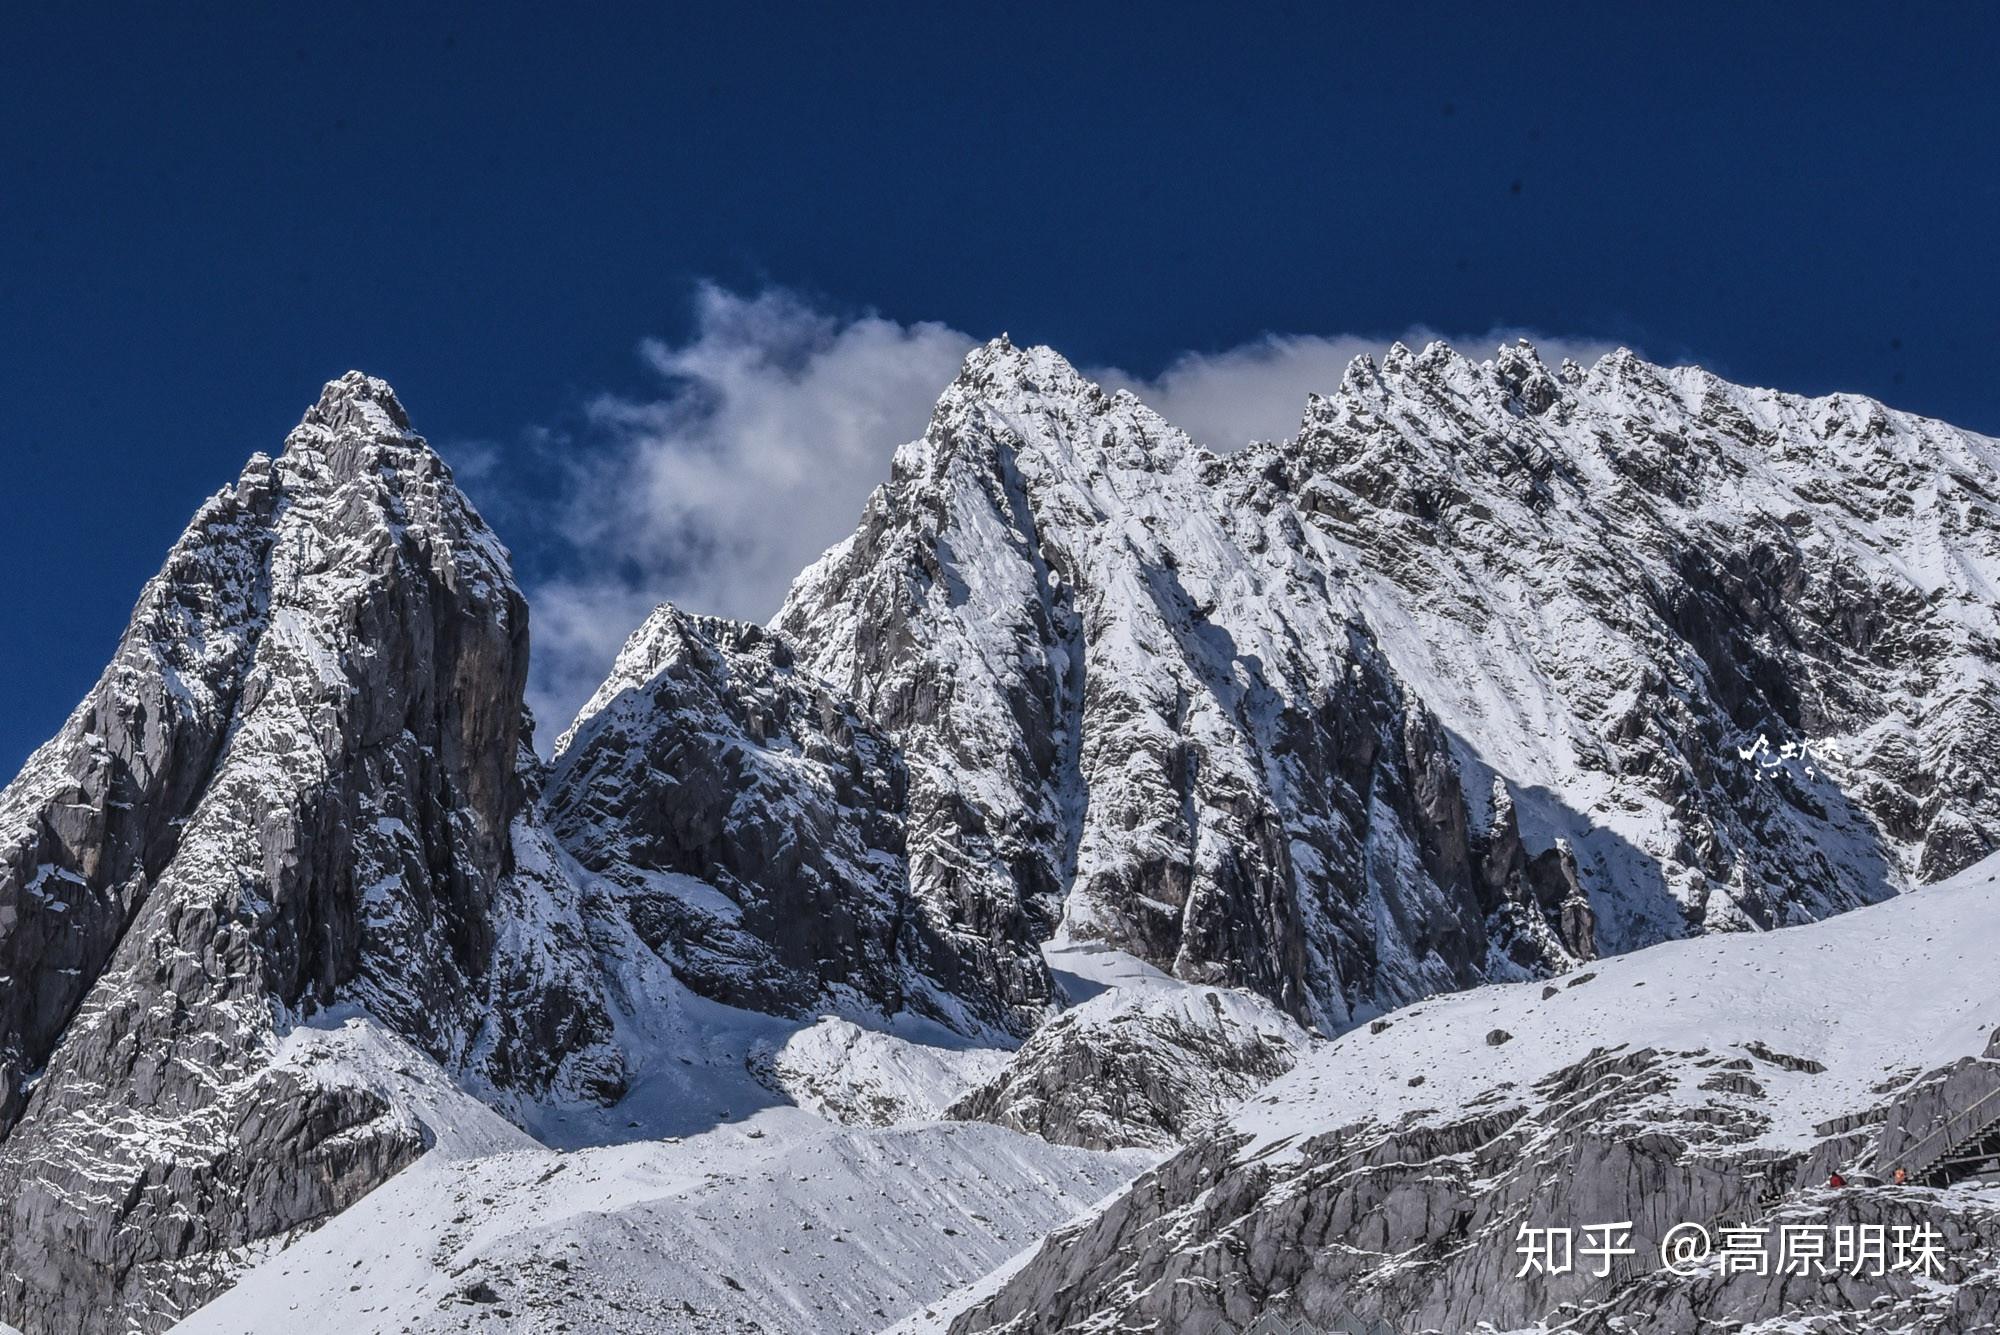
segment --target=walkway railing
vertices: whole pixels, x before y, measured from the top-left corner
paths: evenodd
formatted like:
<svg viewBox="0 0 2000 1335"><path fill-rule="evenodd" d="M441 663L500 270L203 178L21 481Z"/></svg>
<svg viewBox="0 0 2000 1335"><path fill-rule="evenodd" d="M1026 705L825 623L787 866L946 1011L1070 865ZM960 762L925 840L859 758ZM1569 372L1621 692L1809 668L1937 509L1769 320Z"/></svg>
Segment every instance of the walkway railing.
<svg viewBox="0 0 2000 1335"><path fill-rule="evenodd" d="M1981 1138L2000 1125L2000 1085L1996 1087L1963 1109L1948 1116L1938 1128L1898 1157L1898 1162L1912 1178L1920 1178L1958 1146Z"/></svg>

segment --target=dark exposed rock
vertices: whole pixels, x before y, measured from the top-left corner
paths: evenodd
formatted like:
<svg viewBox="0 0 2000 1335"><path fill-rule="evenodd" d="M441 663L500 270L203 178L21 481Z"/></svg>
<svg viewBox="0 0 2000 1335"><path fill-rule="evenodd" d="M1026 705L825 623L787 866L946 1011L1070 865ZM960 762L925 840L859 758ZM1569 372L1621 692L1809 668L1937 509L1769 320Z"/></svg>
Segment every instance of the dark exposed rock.
<svg viewBox="0 0 2000 1335"><path fill-rule="evenodd" d="M595 981L560 964L561 905L516 861L512 829L527 800L523 739L526 612L500 549L382 383L353 373L329 386L276 459L253 458L241 481L208 503L142 596L114 662L91 695L0 800L0 951L10 982L0 993L0 1071L7 1115L0 1160L0 1317L38 1333L158 1330L229 1282L231 1250L339 1211L422 1151L419 1125L366 1090L322 1083L273 1055L286 1029L335 1000L354 1001L437 1058L501 1093L614 1096L623 1085ZM503 931L526 915L545 931Z"/></svg>
<svg viewBox="0 0 2000 1335"><path fill-rule="evenodd" d="M775 1013L801 1014L839 992L890 1014L908 1007L957 1024L966 1010L1002 1025L1012 1017L982 988L978 965L953 924L929 917L908 892L905 869L906 774L897 749L834 688L793 670L793 653L781 636L752 625L686 615L662 605L629 640L607 681L560 743L542 808L550 827L580 864L604 878L643 938L697 991L732 1004Z"/></svg>
<svg viewBox="0 0 2000 1335"><path fill-rule="evenodd" d="M1798 1057L1775 1051L1762 1043L1752 1042L1744 1045L1747 1052L1759 1059L1782 1069L1815 1074L1822 1073L1825 1069L1823 1064L1811 1059Z"/></svg>

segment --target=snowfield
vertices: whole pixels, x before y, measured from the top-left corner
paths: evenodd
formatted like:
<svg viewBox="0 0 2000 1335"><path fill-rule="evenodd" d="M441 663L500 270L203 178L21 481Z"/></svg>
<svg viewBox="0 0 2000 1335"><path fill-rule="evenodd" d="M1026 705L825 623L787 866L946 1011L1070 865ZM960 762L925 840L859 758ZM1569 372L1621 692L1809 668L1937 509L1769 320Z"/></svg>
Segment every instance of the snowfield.
<svg viewBox="0 0 2000 1335"><path fill-rule="evenodd" d="M1772 1148L1809 1143L1816 1124L1869 1105L1872 1088L1893 1072L1916 1073L1980 1051L2000 1023L2000 854L1938 884L1813 925L1667 942L1551 982L1488 986L1423 1002L1391 1015L1387 1028L1354 1030L1313 1053L1243 1106L1231 1123L1253 1138L1247 1153L1268 1153L1298 1137L1364 1118L1390 1120L1423 1110L1455 1110L1502 1083L1522 1086L1599 1048L1724 1049L1754 1044L1825 1066L1818 1074L1759 1062L1774 1119L1763 1141ZM1495 1047L1486 1040L1496 1028L1513 1036Z"/></svg>
<svg viewBox="0 0 2000 1335"><path fill-rule="evenodd" d="M1478 1162L1460 1187L1474 1199L1514 1200L1530 1219L1553 1198L1617 1202L1620 1179L1550 1183L1547 1174L1585 1179L1597 1170L1593 1156L1533 1159L1578 1133L1614 1142L1681 1137L1686 1163L1726 1146L1727 1163L1756 1164L1805 1153L1808 1171L1790 1191L1755 1198L1788 1219L1881 1219L1872 1195L1820 1191L1829 1129L1870 1125L1860 1114L1910 1096L1920 1077L2000 1050L2000 854L1939 884L1814 925L1666 943L1549 983L1491 985L1413 1005L1310 1051L1217 1129L1106 1208L1096 1226L1075 1229L896 1326L896 1335L954 1332L1140 1329L1173 1303L1145 1290L1177 1282L1158 1268L1162 1255L1186 1262L1182 1282L1225 1292L1239 1282L1280 1299L1325 1259L1307 1248L1267 1262L1258 1251L1291 1201L1309 1198L1352 1222L1334 1230L1340 1250L1380 1251L1381 1228L1397 1229L1398 1192L1428 1174L1442 1179L1456 1155ZM1911 1189L1905 1206L1934 1210L1958 1257L1952 1277L1974 1283L1887 1290L1879 1328L1769 1318L1740 1327L1768 1335L1855 1329L1986 1331L1979 1319L1952 1325L1953 1300L1985 1312L1994 1295L1990 1240L2000 1221L2000 1186L1971 1180L1944 1191ZM1396 1291L1409 1312L1438 1293L1402 1272L1473 1265L1481 1243L1502 1258L1488 1285L1512 1275L1512 1215L1490 1232L1384 1254L1377 1270L1341 1280L1351 1292ZM1664 1287L1645 1300L1585 1293L1570 1315L1662 1308L1658 1324L1607 1326L1550 1319L1512 1326L1518 1330L1710 1330L1670 1304ZM1825 1315L1870 1302L1837 1292L1788 1299ZM1492 1129L1454 1143L1450 1134L1484 1116L1504 1133L1468 1154ZM1739 1066L1758 1090L1752 1098L1717 1077ZM1242 1204L1210 1205L1245 1182L1262 1183ZM1557 1084L1555 1072L1586 1070L1594 1060L1602 1076ZM1528 1151L1500 1148L1511 1128L1525 1128ZM1188 1314L1189 1331L1234 1329ZM1702 1148L1701 1127L1730 1129ZM1857 1172L1836 1154L1825 1164Z"/></svg>
<svg viewBox="0 0 2000 1335"><path fill-rule="evenodd" d="M765 1016L734 1030L739 1056L696 1069L674 1104L723 1122L692 1134L563 1150L544 1147L448 1082L433 1063L359 1014L331 1026L293 1031L286 1056L327 1080L394 1089L436 1142L425 1158L321 1227L260 1258L230 1291L174 1328L184 1333L285 1331L297 1335L416 1331L739 1331L752 1321L771 1331L870 1332L988 1270L1091 1206L1158 1157L1139 1151L1100 1153L1064 1148L986 1124L922 1122L885 1129L843 1127L803 1109L776 1104L743 1060ZM890 1094L934 1105L940 1090L911 1087L906 1072L929 1064L919 1045L907 1044L884 1087ZM620 1130L604 1114L593 1124L580 1114L567 1127L573 1137L614 1138ZM897 1043L873 1034L876 1065Z"/></svg>
<svg viewBox="0 0 2000 1335"><path fill-rule="evenodd" d="M354 1007L321 1014L287 1034L278 1061L325 1084L362 1086L415 1121L433 1148L422 1160L327 1223L280 1248L238 1258L250 1266L233 1289L174 1328L185 1335L283 1331L296 1335L450 1331L737 1331L873 1332L1030 1251L1046 1233L1088 1212L1161 1156L1156 1149L1075 1149L985 1123L935 1120L971 1084L999 1073L1012 1055L1004 1049L949 1043L948 1032L914 1025L926 1041L829 1015L806 1024L720 1005L690 993L643 952L625 962L620 995L641 1000L620 1026L636 1067L633 1091L617 1105L540 1108L532 1136L456 1085L431 1059ZM1132 1011L1172 1011L1222 996L1239 1024L1301 1045L1306 1036L1261 999L1182 983L1123 953L1068 943L1048 951L1084 1023Z"/></svg>
<svg viewBox="0 0 2000 1335"><path fill-rule="evenodd" d="M798 1108L768 1107L695 1136L563 1152L539 1148L476 1101L448 1092L434 1076L406 1087L402 1106L417 1108L439 1143L431 1155L325 1226L261 1261L233 1291L175 1328L187 1335L284 1329L301 1335L413 1330L730 1330L749 1320L776 1331L941 1331L1028 1262L1040 1237L1090 1209L1159 1156L1057 1149L1038 1139L975 1123L915 1123L879 1130L840 1127ZM1665 943L1550 983L1498 984L1417 1004L1316 1048L1231 1115L1221 1133L1247 1135L1238 1160L1281 1161L1306 1139L1350 1123L1455 1114L1502 1086L1520 1089L1600 1048L1765 1051L1824 1067L1757 1062L1774 1119L1763 1141L1771 1149L1810 1145L1816 1124L1867 1107L1885 1076L1927 1070L1980 1050L2000 1021L2000 855L1938 885L1816 925ZM1125 957L1070 945L1049 952L1060 978L1131 990L1132 1005L1197 992ZM374 1075L425 1061L354 1016L341 1029L347 1069ZM905 1053L883 1087L921 1104L940 1097L904 1082L927 1058ZM857 1041L849 1025L824 1021L793 1040L804 1048Z"/></svg>

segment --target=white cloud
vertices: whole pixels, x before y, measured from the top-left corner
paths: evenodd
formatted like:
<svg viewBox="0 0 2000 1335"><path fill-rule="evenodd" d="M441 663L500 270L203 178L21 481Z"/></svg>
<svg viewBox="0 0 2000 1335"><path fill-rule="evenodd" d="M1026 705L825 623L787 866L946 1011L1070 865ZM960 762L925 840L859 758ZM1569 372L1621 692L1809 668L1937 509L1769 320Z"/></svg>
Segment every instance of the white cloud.
<svg viewBox="0 0 2000 1335"><path fill-rule="evenodd" d="M693 610L761 621L774 614L793 576L854 528L869 491L885 478L896 445L920 435L937 398L976 339L939 323L904 324L877 316L839 317L782 288L747 297L706 285L697 293L695 330L684 343L646 342L641 356L663 382L656 397L601 397L589 406L585 450L556 435L548 438L567 449L558 470L564 496L553 505L522 497L503 498L505 512L552 525L573 559L556 563L565 574L533 584L534 670L531 697L546 746L603 677L619 645L658 600ZM1308 392L1332 389L1353 355L1386 351L1391 337L1269 336L1223 352L1183 354L1150 379L1107 367L1087 372L1110 387L1129 389L1203 443L1222 450L1293 433ZM1545 358L1595 359L1611 344L1536 338ZM1501 330L1452 344L1482 356L1519 331ZM489 460L473 464L486 486L504 486ZM1420 328L1400 336L1415 348L1437 336Z"/></svg>
<svg viewBox="0 0 2000 1335"><path fill-rule="evenodd" d="M665 393L654 401L602 398L591 407L592 422L620 444L583 471L568 517L571 539L635 565L659 597L697 611L761 620L774 614L793 575L854 526L868 492L886 476L894 446L922 433L937 395L955 374L974 340L933 322L905 326L873 315L841 321L780 290L745 298L710 287L699 293L696 335L684 345L647 342L642 356L665 381Z"/></svg>
<svg viewBox="0 0 2000 1335"><path fill-rule="evenodd" d="M874 316L840 319L781 289L747 297L706 286L697 294L695 333L683 344L647 341L640 353L662 382L657 397L600 397L588 409L587 449L570 448L560 470L565 496L538 514L575 553L564 576L531 586L534 651L531 696L542 744L551 742L603 677L619 645L658 600L691 610L762 621L775 613L793 576L854 527L870 490L885 478L895 445L922 434L936 399L975 340L937 323L901 324ZM507 514L531 515L537 507L507 503Z"/></svg>

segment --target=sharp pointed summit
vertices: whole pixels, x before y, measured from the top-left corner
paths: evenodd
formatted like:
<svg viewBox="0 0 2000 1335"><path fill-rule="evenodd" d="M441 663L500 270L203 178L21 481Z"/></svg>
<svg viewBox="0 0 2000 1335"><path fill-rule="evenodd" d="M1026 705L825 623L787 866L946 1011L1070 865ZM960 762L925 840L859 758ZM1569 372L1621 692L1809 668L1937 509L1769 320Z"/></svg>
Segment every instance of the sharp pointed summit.
<svg viewBox="0 0 2000 1335"><path fill-rule="evenodd" d="M300 426L321 428L334 433L360 431L378 434L391 432L406 433L410 431L410 418L388 382L351 369L337 379L327 382L317 403L305 415Z"/></svg>
<svg viewBox="0 0 2000 1335"><path fill-rule="evenodd" d="M0 797L0 955L10 982L0 993L0 1315L29 1329L153 1329L226 1283L240 1249L340 1209L423 1151L427 1133L369 1088L322 1080L286 1054L287 1033L340 1005L354 1005L439 1063L511 1095L616 1090L621 1078L596 984L524 949L516 923L570 911L519 871L514 828L528 796L521 770L527 613L498 544L417 437L385 383L352 374L330 384L276 460L261 457L202 510L145 589L111 666L65 727ZM82 1182L115 1182L127 1205L103 1210Z"/></svg>

